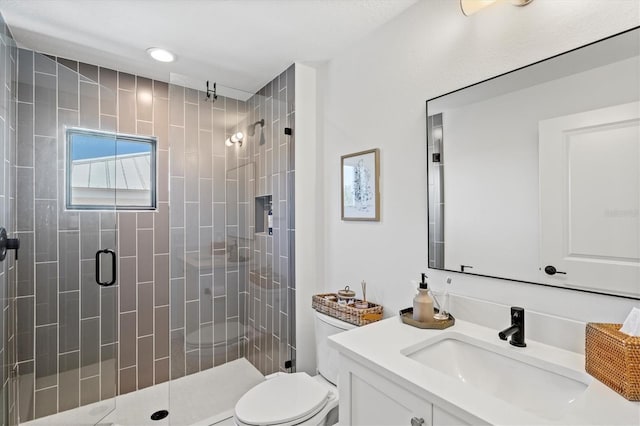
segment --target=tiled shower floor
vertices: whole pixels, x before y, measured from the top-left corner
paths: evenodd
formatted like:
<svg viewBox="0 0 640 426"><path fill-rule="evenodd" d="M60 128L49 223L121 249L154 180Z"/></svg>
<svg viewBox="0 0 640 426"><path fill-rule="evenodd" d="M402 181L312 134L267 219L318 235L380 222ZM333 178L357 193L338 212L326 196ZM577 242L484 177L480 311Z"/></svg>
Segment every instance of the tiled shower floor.
<svg viewBox="0 0 640 426"><path fill-rule="evenodd" d="M248 390L265 379L262 375L245 357L223 365L138 391L116 397L114 410L98 423L103 426L112 425L132 426L153 425L208 425L230 416L237 400ZM94 424L102 417L101 413L107 413L114 405L113 399L99 402L35 420L22 424L31 426L40 425L88 426ZM169 416L162 421L152 421L149 416L154 412L163 409L169 410Z"/></svg>

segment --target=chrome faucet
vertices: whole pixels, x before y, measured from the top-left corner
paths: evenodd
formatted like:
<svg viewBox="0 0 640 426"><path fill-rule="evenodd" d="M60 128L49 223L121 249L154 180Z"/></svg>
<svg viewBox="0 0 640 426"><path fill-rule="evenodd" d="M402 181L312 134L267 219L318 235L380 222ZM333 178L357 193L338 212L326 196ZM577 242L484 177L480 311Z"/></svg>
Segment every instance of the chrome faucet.
<svg viewBox="0 0 640 426"><path fill-rule="evenodd" d="M509 343L517 347L526 347L525 338L525 327L524 308L518 307L511 307L511 326L504 330L498 333L500 340L507 340L510 336Z"/></svg>

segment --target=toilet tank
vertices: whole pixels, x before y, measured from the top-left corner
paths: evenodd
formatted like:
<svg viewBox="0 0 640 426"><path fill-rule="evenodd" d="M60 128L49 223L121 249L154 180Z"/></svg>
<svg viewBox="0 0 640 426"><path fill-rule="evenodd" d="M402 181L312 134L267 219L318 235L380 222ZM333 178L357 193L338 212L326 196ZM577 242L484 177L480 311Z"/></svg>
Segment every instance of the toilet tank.
<svg viewBox="0 0 640 426"><path fill-rule="evenodd" d="M314 310L315 316L316 357L318 368L318 372L326 379L337 386L338 369L338 352L329 346L328 337L334 334L355 328L356 326L318 312Z"/></svg>

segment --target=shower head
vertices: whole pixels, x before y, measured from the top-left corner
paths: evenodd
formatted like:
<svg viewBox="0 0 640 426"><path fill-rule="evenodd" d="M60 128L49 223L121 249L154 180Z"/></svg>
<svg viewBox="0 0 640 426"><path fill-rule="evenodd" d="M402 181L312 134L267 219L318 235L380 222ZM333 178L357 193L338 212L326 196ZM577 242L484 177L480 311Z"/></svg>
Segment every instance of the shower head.
<svg viewBox="0 0 640 426"><path fill-rule="evenodd" d="M260 124L261 128L264 127L264 123L265 123L264 119L262 119L252 124L247 127L247 134L250 136L254 136L255 134L255 129L256 125Z"/></svg>

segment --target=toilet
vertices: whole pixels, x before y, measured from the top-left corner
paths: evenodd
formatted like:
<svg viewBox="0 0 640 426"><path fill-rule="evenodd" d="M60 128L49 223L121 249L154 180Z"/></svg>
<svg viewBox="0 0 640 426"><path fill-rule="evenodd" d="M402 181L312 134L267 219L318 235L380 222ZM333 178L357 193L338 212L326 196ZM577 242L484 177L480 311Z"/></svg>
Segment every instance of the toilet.
<svg viewBox="0 0 640 426"><path fill-rule="evenodd" d="M234 412L234 423L239 426L253 426L332 425L338 422L338 391L337 387L338 369L338 352L328 346L328 337L333 334L355 328L356 326L318 312L314 311L316 355L319 374L313 377L304 372L288 374L284 373L276 373L244 394L236 404Z"/></svg>

